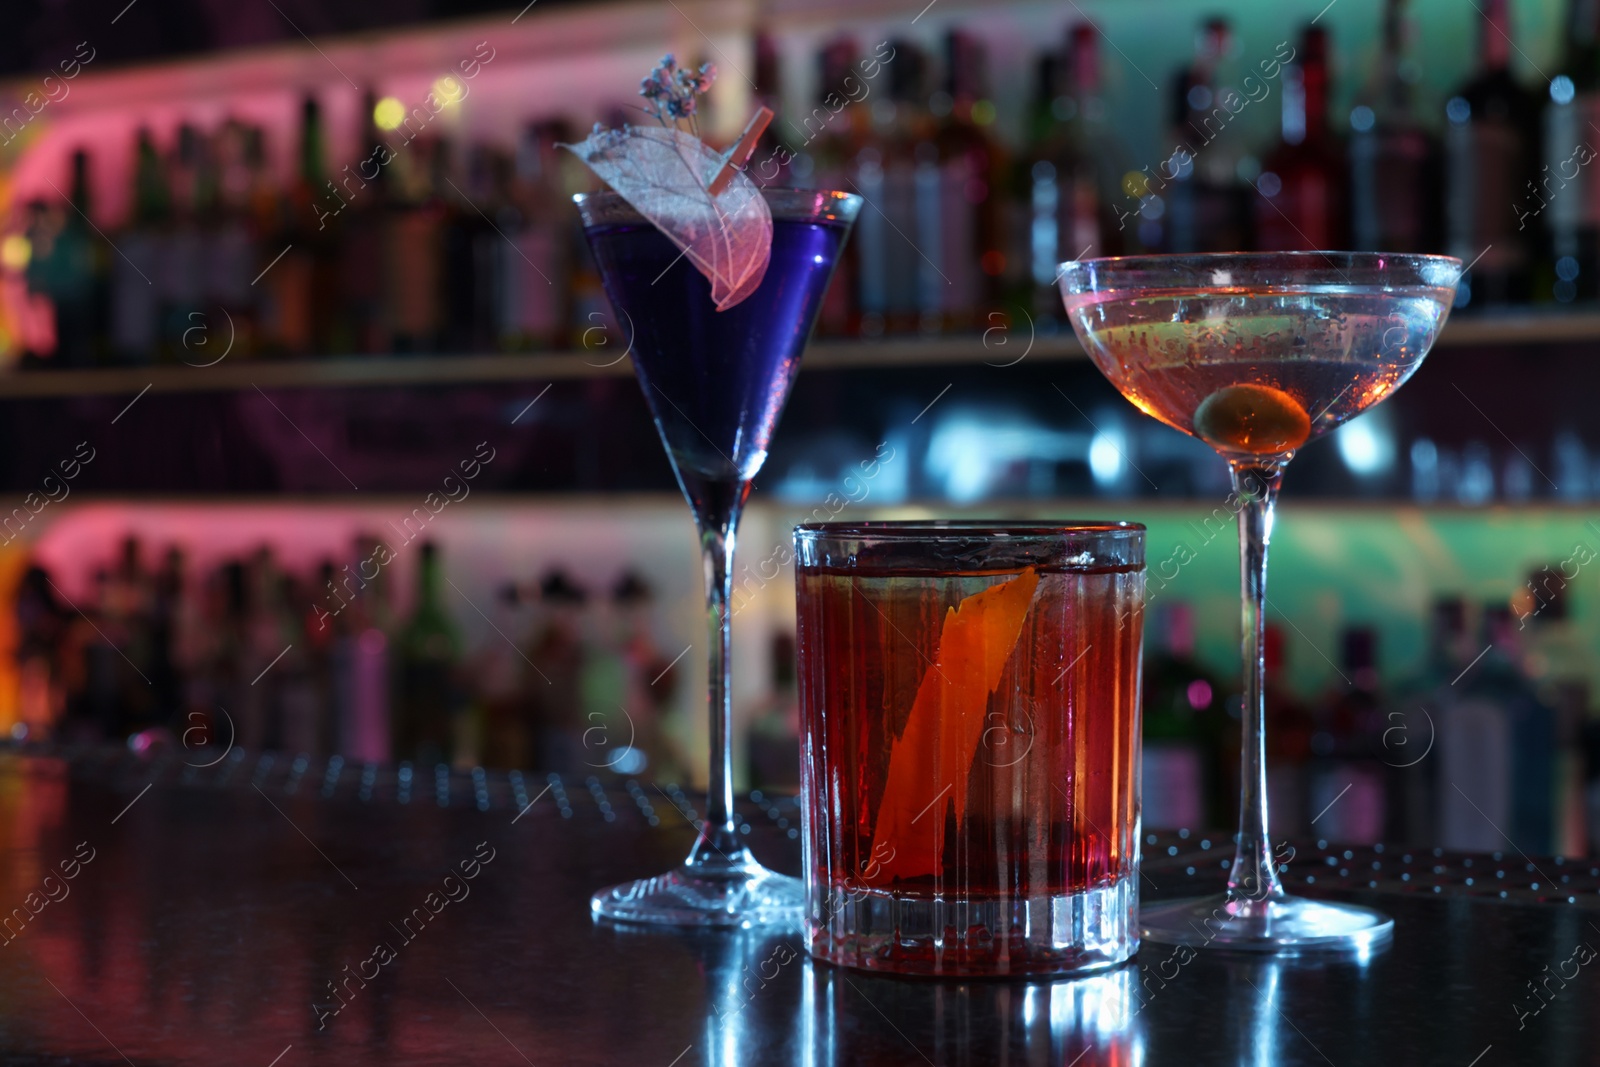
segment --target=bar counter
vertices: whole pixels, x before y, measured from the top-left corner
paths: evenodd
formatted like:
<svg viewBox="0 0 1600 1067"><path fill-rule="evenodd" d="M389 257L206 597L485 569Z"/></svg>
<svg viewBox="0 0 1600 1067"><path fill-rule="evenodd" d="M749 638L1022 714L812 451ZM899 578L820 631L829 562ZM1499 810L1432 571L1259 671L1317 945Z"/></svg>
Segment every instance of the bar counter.
<svg viewBox="0 0 1600 1067"><path fill-rule="evenodd" d="M426 774L231 752L208 767L190 752L138 759L118 751L12 751L0 756L0 830L6 855L0 943L0 1062L16 1064L531 1064L535 1065L932 1064L1436 1064L1460 1066L1598 1063L1594 946L1600 946L1600 867L1586 860L1436 853L1298 842L1285 879L1297 891L1381 907L1397 920L1393 943L1364 961L1265 960L1147 945L1130 966L1081 980L953 982L883 978L809 963L797 932L657 932L592 923L586 898L595 887L667 869L687 851L697 799L673 787L510 773ZM1229 842L1184 832L1146 834L1143 888L1149 900L1221 888ZM741 797L752 848L771 866L797 873L799 817L793 798Z"/></svg>

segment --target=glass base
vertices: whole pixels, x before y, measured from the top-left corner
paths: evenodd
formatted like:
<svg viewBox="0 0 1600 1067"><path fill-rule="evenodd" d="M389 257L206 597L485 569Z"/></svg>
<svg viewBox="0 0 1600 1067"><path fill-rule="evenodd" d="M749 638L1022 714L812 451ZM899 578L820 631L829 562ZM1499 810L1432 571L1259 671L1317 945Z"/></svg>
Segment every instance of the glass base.
<svg viewBox="0 0 1600 1067"><path fill-rule="evenodd" d="M742 928L782 924L798 925L804 905L804 889L800 880L770 871L751 859L735 866L710 869L683 865L665 874L608 887L591 896L592 916L622 922L691 927Z"/></svg>
<svg viewBox="0 0 1600 1067"><path fill-rule="evenodd" d="M1377 911L1363 906L1289 896L1257 900L1224 894L1142 906L1140 920L1142 939L1156 943L1286 955L1309 953L1366 954L1391 939L1394 921Z"/></svg>
<svg viewBox="0 0 1600 1067"><path fill-rule="evenodd" d="M1028 897L974 898L954 893L938 897L838 887L808 904L807 929L809 952L814 958L842 966L881 973L938 977L1075 976L1116 966L1134 955L1139 944L1135 928L1137 888L1131 875L1107 885L1082 890Z"/></svg>

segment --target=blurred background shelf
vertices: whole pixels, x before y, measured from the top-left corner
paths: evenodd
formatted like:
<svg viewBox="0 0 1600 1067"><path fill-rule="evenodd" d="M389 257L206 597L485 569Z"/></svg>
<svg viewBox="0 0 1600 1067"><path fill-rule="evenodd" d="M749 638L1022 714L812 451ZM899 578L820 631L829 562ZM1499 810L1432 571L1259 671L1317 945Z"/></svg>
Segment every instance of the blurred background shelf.
<svg viewBox="0 0 1600 1067"><path fill-rule="evenodd" d="M152 392L180 392L335 387L530 382L632 376L631 362L596 348L593 352L569 351L534 354L363 356L300 360L220 361L213 366L160 365L52 370L24 370L0 376L0 398L137 393L149 386ZM1037 361L1059 361L1082 358L1084 352L1071 335L1029 338L976 335L876 342L820 341L808 347L802 368L835 370L989 365L1001 368L1025 358ZM1600 337L1599 316L1589 327Z"/></svg>
<svg viewBox="0 0 1600 1067"><path fill-rule="evenodd" d="M741 777L793 764L791 527L800 520L947 516L1125 518L1149 525L1148 710L1194 711L1164 743L1214 788L1224 780L1237 665L1237 560L1226 470L1210 449L1140 414L1082 357L1049 281L1057 260L1093 253L1283 246L1282 217L1315 245L1451 251L1477 267L1432 357L1392 400L1301 453L1289 475L1269 607L1285 745L1272 807L1284 831L1346 794L1316 829L1357 839L1449 838L1452 793L1418 793L1448 749L1395 782L1394 713L1412 735L1423 681L1443 731L1458 694L1519 707L1516 730L1482 743L1504 785L1493 818L1530 855L1600 840L1600 741L1590 694L1600 682L1600 608L1591 571L1600 553L1600 207L1600 175L1524 196L1541 163L1557 174L1600 101L1600 59L1588 0L1239 0L1008 0L689 0L611 3L337 0L242 6L226 0L28 0L0 48L0 361L29 366L0 376L0 728L128 735L190 705L255 706L256 726L287 750L330 751L329 728L349 721L352 656L378 649L371 700L403 708L427 659L419 631L453 632L461 761L510 759L544 685L524 665L633 686L579 685L585 714L639 708L687 780L704 777L703 614L692 530L630 366L608 318L568 197L590 180L556 145L629 116L639 78L665 51L722 68L701 124L726 143L760 99L780 114L763 157L792 156L777 184L875 187L759 480L741 537L734 701ZM336 580L363 568L374 537L396 539L400 558L324 629ZM397 151L370 186L348 178L380 141ZM240 344L211 366L224 344L223 308L241 325ZM1436 784L1489 778L1493 773L1439 766ZM430 597L419 541L437 545Z"/></svg>
<svg viewBox="0 0 1600 1067"><path fill-rule="evenodd" d="M209 392L249 389L285 389L560 381L631 376L631 361L598 350L529 354L362 356L299 360L220 360L214 365L160 365L48 370L22 370L0 375L0 398L88 396L114 394ZM801 372L957 367L1006 369L1024 361L1056 363L1082 359L1086 353L1071 334L1029 337L1024 327L995 327L991 334L857 342L822 340L807 348ZM1600 341L1600 313L1530 313L1458 318L1448 323L1437 348L1549 345Z"/></svg>

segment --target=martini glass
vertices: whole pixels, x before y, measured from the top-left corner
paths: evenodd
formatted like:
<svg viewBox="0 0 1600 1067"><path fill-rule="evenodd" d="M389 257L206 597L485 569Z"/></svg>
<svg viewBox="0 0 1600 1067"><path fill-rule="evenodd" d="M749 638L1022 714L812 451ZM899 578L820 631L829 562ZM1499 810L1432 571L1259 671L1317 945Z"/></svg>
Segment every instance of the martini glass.
<svg viewBox="0 0 1600 1067"><path fill-rule="evenodd" d="M787 397L831 276L862 201L842 192L765 189L773 223L769 268L750 297L724 311L715 311L709 282L665 235L614 192L575 197L613 309L631 335L633 368L698 529L705 576L709 651L710 765L706 818L684 864L665 874L603 889L590 899L593 915L623 921L689 926L751 926L797 920L803 906L803 883L762 868L741 840L733 808L729 647L733 562L738 520Z"/></svg>
<svg viewBox="0 0 1600 1067"><path fill-rule="evenodd" d="M1306 252L1132 257L1069 262L1062 267L1061 290L1075 330L1096 367L1140 410L1211 445L1230 465L1240 532L1244 683L1239 834L1226 893L1141 908L1141 934L1151 941L1272 952L1367 950L1392 934L1393 920L1367 907L1288 896L1280 883L1269 836L1264 737L1264 611L1268 549L1277 494L1285 466L1303 444L1345 423L1391 393L1418 368L1446 319L1461 270L1460 260L1436 256Z"/></svg>

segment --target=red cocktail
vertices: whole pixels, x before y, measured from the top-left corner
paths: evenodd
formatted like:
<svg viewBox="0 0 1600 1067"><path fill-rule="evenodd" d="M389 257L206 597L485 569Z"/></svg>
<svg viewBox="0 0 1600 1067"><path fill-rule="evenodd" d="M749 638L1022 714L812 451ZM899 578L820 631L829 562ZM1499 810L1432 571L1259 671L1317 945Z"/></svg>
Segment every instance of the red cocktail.
<svg viewBox="0 0 1600 1067"><path fill-rule="evenodd" d="M1135 949L1143 528L1126 523L1050 527L873 523L803 526L797 532L808 936L814 956L874 970L943 975L1060 973L1119 963Z"/></svg>

